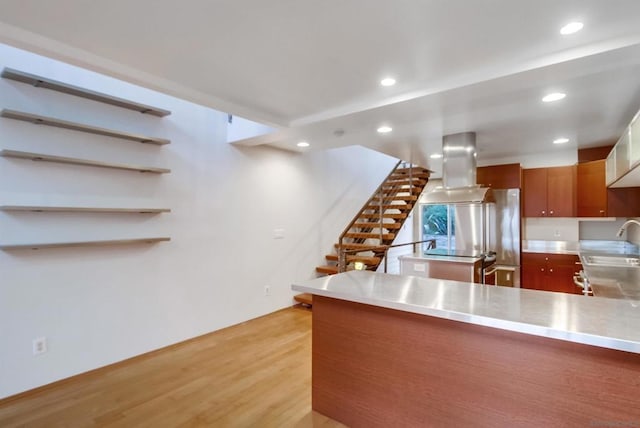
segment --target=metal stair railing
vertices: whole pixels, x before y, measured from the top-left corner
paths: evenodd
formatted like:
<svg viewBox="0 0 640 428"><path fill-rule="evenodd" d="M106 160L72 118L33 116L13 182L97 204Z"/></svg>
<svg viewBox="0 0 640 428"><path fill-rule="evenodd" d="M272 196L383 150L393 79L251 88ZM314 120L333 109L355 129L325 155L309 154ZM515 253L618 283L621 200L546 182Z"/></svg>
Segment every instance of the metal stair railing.
<svg viewBox="0 0 640 428"><path fill-rule="evenodd" d="M427 239L429 240L414 241L414 242L391 245L382 245L360 248L362 249L347 249L339 248L339 260L342 258L346 260L348 253L355 253L368 251L377 252L383 252L384 264L384 273L387 273L388 259L387 255L390 248L395 248L409 245L413 245L413 253L416 253L416 244L422 244L428 242L427 250L436 248L436 239ZM346 271L346 263L344 270L339 267L338 272L341 273Z"/></svg>

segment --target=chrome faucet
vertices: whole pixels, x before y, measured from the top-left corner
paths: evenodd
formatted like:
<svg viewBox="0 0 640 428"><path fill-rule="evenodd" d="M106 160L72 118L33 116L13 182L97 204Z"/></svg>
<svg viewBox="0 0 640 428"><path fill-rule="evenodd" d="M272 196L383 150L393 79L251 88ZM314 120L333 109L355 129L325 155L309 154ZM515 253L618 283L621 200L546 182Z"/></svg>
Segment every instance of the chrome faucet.
<svg viewBox="0 0 640 428"><path fill-rule="evenodd" d="M639 226L640 226L640 221L633 219L629 219L622 225L618 231L616 236L619 237L621 237L625 230L628 225L633 223Z"/></svg>

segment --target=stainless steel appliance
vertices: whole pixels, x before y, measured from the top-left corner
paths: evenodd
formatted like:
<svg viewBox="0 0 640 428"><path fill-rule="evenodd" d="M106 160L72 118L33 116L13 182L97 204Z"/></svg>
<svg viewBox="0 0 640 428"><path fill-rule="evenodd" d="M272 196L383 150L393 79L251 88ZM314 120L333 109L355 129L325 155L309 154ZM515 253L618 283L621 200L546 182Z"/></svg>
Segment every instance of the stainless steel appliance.
<svg viewBox="0 0 640 428"><path fill-rule="evenodd" d="M494 275L494 284L499 285L520 287L520 251L521 245L520 232L521 228L520 219L520 189L497 190L493 190L495 204L489 204L489 214L486 226L488 238L488 248L496 253L496 263L492 268L485 271L485 281L487 276Z"/></svg>
<svg viewBox="0 0 640 428"><path fill-rule="evenodd" d="M454 206L454 241L454 245L444 251L450 256L473 257L482 257L484 261L482 271L482 277L497 285L520 287L520 189L498 190L476 186L476 148L475 133L467 132L443 136L443 188L425 194L424 202L431 204ZM443 253L442 248L433 253Z"/></svg>
<svg viewBox="0 0 640 428"><path fill-rule="evenodd" d="M496 202L484 203L455 203L454 225L455 235L453 248L446 249L442 248L426 251L425 255L443 255L463 257L480 257L484 258L482 275L486 282L498 285L520 287L520 189L497 190L493 189L493 196Z"/></svg>

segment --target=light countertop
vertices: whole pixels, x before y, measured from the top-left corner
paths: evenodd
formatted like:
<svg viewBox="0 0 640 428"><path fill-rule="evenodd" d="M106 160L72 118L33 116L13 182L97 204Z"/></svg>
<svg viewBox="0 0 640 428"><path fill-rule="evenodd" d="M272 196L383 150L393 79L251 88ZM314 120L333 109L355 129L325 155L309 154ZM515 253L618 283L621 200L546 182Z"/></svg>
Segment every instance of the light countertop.
<svg viewBox="0 0 640 428"><path fill-rule="evenodd" d="M594 296L611 298L640 300L640 267L615 267L593 266L583 263L583 269L589 279ZM522 251L530 253L573 254L582 256L595 255L621 255L625 254L638 255L638 246L625 241L617 240L582 240L578 242L566 241L547 241L529 240L522 243Z"/></svg>
<svg viewBox="0 0 640 428"><path fill-rule="evenodd" d="M588 278L594 296L602 297L637 300L640 304L640 267L636 266L601 266L589 264L586 259L590 256L606 255L629 256L638 256L638 250L636 246L630 246L619 252L592 250L585 249L580 251L580 256L582 263L582 269Z"/></svg>
<svg viewBox="0 0 640 428"><path fill-rule="evenodd" d="M611 299L513 288L482 285L463 282L385 274L366 271L351 271L344 273L296 283L291 288L297 291L376 306L528 334L636 353L640 353L640 300Z"/></svg>
<svg viewBox="0 0 640 428"><path fill-rule="evenodd" d="M420 261L430 261L447 262L460 263L473 264L477 262L482 260L482 257L451 256L441 255L432 255L414 254L409 255L402 255L397 258L401 260Z"/></svg>
<svg viewBox="0 0 640 428"><path fill-rule="evenodd" d="M636 246L625 241L599 240L563 241L529 240L522 240L522 253L529 253L567 254L577 255L582 251L609 253L628 253L639 250Z"/></svg>

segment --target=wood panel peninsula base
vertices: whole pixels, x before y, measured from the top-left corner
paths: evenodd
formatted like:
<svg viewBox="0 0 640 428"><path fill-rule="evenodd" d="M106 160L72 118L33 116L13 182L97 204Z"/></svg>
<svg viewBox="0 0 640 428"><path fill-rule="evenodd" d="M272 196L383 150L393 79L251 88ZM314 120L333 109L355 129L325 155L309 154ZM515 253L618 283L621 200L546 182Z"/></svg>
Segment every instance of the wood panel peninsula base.
<svg viewBox="0 0 640 428"><path fill-rule="evenodd" d="M471 293L481 295L481 301L492 301L492 292L503 287L471 285L451 281L398 277L398 291L381 293L353 281L353 275L342 284L351 285L359 289L335 298L326 296L334 289L330 283L320 281L313 298L312 401L314 410L350 426L487 426L640 426L640 355L637 351L638 341L632 338L631 351L615 349L580 342L583 333L589 342L586 324L567 329L569 339L558 340L559 334L551 327L547 338L535 332L522 332L530 327L504 328L518 316L513 308L501 327L498 321L473 314L474 320L468 322L395 308L351 301L358 293L369 301L385 294L400 303L403 292L417 289L406 285L407 281L434 288L435 294L419 292L421 298L432 300L431 307L447 310L448 286L473 287ZM616 300L514 289L505 289L511 297L520 293L520 314L526 322L530 311L526 299L537 294L547 294L569 303L567 307L593 301L618 304ZM628 332L622 332L620 337L608 338L615 348ZM293 286L298 291L311 291L309 286ZM387 301L386 306L403 305ZM432 301L439 292L441 301Z"/></svg>

